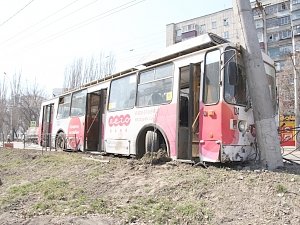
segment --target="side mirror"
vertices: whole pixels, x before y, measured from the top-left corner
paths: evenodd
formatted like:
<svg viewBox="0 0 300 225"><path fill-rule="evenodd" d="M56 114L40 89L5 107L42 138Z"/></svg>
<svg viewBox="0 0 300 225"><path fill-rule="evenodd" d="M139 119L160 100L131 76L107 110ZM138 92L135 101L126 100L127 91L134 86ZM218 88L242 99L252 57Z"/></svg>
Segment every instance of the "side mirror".
<svg viewBox="0 0 300 225"><path fill-rule="evenodd" d="M229 84L232 85L236 86L238 83L238 70L237 66L235 62L229 62L228 68L227 69L229 80Z"/></svg>

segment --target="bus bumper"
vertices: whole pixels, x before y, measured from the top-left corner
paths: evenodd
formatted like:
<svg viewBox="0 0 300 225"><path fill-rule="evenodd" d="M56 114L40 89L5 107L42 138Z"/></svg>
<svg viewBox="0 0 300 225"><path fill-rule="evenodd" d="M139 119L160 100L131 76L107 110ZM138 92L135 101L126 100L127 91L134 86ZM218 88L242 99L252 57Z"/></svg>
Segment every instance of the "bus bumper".
<svg viewBox="0 0 300 225"><path fill-rule="evenodd" d="M256 148L254 146L250 145L223 145L221 149L221 162L226 162L243 161L247 161L254 160L258 158L258 152Z"/></svg>

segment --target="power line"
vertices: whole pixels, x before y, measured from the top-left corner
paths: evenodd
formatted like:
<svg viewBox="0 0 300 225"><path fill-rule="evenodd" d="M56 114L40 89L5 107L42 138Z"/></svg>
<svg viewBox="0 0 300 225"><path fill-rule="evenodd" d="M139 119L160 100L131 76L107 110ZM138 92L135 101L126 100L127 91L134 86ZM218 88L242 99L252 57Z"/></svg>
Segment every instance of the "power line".
<svg viewBox="0 0 300 225"><path fill-rule="evenodd" d="M23 7L7 19L3 22L0 24L0 26L3 26L5 24L17 15L32 3L34 0L32 0Z"/></svg>
<svg viewBox="0 0 300 225"><path fill-rule="evenodd" d="M15 39L23 33L24 33L29 30L47 20L65 9L69 7L75 3L79 1L80 0L75 0L57 11L49 15L33 25L31 25L19 32L7 39L1 43L0 44L2 45L14 39ZM80 8L52 22L45 25L39 29L31 33L30 34L30 35L34 34L47 27L65 18L66 17L71 15L93 4L100 0L96 0L92 2L87 4Z"/></svg>
<svg viewBox="0 0 300 225"><path fill-rule="evenodd" d="M81 22L62 31L56 33L49 37L45 39L40 40L40 43L37 44L36 41L32 47L36 45L41 45L51 41L64 35L67 33L71 32L96 21L103 18L108 17L119 12L138 4L147 0L134 0L126 3L113 8L93 17L88 19ZM145 58L145 54L148 56L149 52L145 53L133 54L136 56L130 56L131 60L130 61L134 61L139 58L138 62L139 61L144 58ZM136 46L133 48L137 51L139 51L145 48L150 48L151 45L153 45L153 38L151 38L151 42L149 45L144 43L143 41L143 45ZM120 58L126 58L127 56L127 61L129 61L128 58L128 54L126 54L126 57L124 57L125 55L124 53L129 51L127 50L128 51L123 51ZM127 46L131 49L133 47L131 46ZM27 49L30 49L30 46L28 46ZM124 46L120 47L124 49ZM149 38L149 35L146 36ZM24 45L25 49L27 48ZM50 16L46 17L49 18ZM138 38L139 39L142 37Z"/></svg>
<svg viewBox="0 0 300 225"><path fill-rule="evenodd" d="M95 16L75 25L58 32L44 39L40 40L38 44L35 41L34 45L39 45L47 43L60 37L75 30L79 29L92 23L96 21L110 16L124 10L146 1L147 0L135 0L131 1L113 8Z"/></svg>

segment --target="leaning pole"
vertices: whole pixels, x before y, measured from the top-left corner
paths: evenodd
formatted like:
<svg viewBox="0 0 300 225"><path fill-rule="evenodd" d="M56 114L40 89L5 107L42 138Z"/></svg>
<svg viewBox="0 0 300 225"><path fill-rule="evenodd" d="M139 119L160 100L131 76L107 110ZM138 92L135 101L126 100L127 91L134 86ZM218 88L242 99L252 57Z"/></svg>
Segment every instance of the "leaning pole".
<svg viewBox="0 0 300 225"><path fill-rule="evenodd" d="M283 161L281 153L280 144L275 119L275 113L272 104L271 96L269 90L267 78L265 75L264 65L258 39L251 8L250 1L248 0L233 0L233 8L236 20L236 23L241 24L241 33L240 37L243 48L242 49L244 56L245 68L248 75L247 78L250 95L252 102L257 137L258 147L261 153L261 160L262 166L266 167L269 171L283 166Z"/></svg>

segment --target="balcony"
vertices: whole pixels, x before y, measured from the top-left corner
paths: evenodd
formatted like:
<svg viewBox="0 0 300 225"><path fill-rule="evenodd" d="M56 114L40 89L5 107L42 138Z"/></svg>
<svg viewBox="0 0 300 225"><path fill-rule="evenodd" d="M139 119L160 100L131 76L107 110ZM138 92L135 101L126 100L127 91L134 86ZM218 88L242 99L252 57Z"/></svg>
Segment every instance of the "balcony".
<svg viewBox="0 0 300 225"><path fill-rule="evenodd" d="M192 30L187 32L182 33L181 37L182 39L183 40L195 37L197 36L197 31L196 30Z"/></svg>

